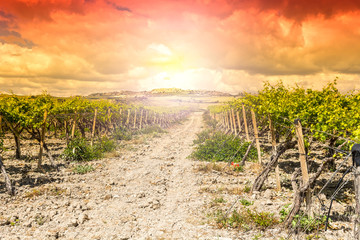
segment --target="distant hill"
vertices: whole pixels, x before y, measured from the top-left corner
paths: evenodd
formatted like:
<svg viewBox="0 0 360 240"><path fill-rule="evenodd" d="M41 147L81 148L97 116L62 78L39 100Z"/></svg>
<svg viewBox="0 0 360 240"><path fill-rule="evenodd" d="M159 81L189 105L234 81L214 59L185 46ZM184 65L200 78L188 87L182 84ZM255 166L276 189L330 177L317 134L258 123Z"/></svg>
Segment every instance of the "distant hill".
<svg viewBox="0 0 360 240"><path fill-rule="evenodd" d="M142 91L138 92L134 91L118 91L103 93L93 93L87 96L90 98L111 98L116 97L137 96L191 96L230 96L228 97L234 96L228 93L225 93L217 91L197 90L185 90L178 88L157 88L159 89L154 89L150 91Z"/></svg>

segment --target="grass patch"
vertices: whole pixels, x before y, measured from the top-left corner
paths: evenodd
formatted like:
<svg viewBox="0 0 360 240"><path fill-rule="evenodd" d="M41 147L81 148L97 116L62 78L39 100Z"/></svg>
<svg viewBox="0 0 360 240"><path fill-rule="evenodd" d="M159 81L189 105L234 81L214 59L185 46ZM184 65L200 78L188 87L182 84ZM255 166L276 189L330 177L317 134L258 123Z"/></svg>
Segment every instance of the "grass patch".
<svg viewBox="0 0 360 240"><path fill-rule="evenodd" d="M65 160L76 161L90 161L96 159L102 158L104 155L104 153L111 152L115 150L117 145L114 140L106 137L107 136L103 137L92 146L83 138L76 138L72 139L66 147L61 155Z"/></svg>
<svg viewBox="0 0 360 240"><path fill-rule="evenodd" d="M87 164L85 165L78 165L73 168L73 172L79 174L86 174L86 173L94 171L96 169L91 165L87 165Z"/></svg>
<svg viewBox="0 0 360 240"><path fill-rule="evenodd" d="M132 139L132 135L133 135L131 131L127 128L122 126L123 127L117 128L116 128L115 132L113 134L113 138L117 140L123 140L127 141Z"/></svg>
<svg viewBox="0 0 360 240"><path fill-rule="evenodd" d="M213 171L221 172L222 171L226 169L218 164L214 163L206 163L208 164L203 164L199 166L194 170L198 172L203 172L207 173Z"/></svg>
<svg viewBox="0 0 360 240"><path fill-rule="evenodd" d="M240 202L243 206L248 206L253 205L254 202L246 200L247 199L241 199Z"/></svg>
<svg viewBox="0 0 360 240"><path fill-rule="evenodd" d="M235 163L240 162L245 154L248 147L250 143L242 141L237 138L234 139L223 133L218 131L212 131L207 129L197 134L197 138L193 142L197 145L194 150L190 157L198 160L207 161L212 161L216 162L219 161L223 161L227 162L230 158ZM251 161L256 161L257 157L257 152L255 147L251 147L250 154L249 152L248 159Z"/></svg>
<svg viewBox="0 0 360 240"><path fill-rule="evenodd" d="M309 234L310 233L316 230L325 228L326 219L326 215L316 215L313 217L311 217L301 212L294 217L294 219L292 222L292 228L295 229L303 231ZM288 215L291 209L290 206L292 204L286 204L280 211L280 222L284 221ZM331 219L329 219L329 224L331 221Z"/></svg>
<svg viewBox="0 0 360 240"><path fill-rule="evenodd" d="M41 196L45 194L52 196L57 196L61 195L66 192L66 189L61 188L54 186L50 187L43 187L35 188L31 190L30 191L25 193L24 196L26 198L33 198L39 196Z"/></svg>
<svg viewBox="0 0 360 240"><path fill-rule="evenodd" d="M265 212L260 212L256 210L251 210L246 208L239 211L234 211L226 216L222 210L218 210L214 215L214 219L216 224L219 228L234 228L245 231L253 230L257 229L264 230L270 227L273 227L278 224L279 221L275 218L273 213Z"/></svg>
<svg viewBox="0 0 360 240"><path fill-rule="evenodd" d="M224 203L227 201L222 197L218 197L220 198L215 198L213 202L216 203Z"/></svg>
<svg viewBox="0 0 360 240"><path fill-rule="evenodd" d="M140 134L154 134L165 133L167 132L158 125L150 125L152 126L147 126L139 131Z"/></svg>

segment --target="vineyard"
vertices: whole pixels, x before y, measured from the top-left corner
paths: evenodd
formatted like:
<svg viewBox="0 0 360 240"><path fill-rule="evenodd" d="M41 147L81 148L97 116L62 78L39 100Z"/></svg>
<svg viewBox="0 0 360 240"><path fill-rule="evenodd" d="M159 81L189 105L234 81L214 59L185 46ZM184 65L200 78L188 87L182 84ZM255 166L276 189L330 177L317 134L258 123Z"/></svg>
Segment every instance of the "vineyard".
<svg viewBox="0 0 360 240"><path fill-rule="evenodd" d="M23 156L22 151L22 139L33 139L38 143L39 153L37 157L37 169L43 168L43 155L45 153L51 167L56 168L56 164L51 150L47 143L47 138L62 140L66 143L63 154L60 156L66 160L86 161L101 157L102 152L110 151L115 148L113 140L125 140L131 138L132 133L140 133L156 125L160 128L165 128L182 119L188 114L188 111L172 108L173 109L134 106L103 100L90 101L82 97L77 97L62 99L52 97L46 94L38 96L21 97L13 95L9 96L3 96L0 100L0 122L1 142L2 152L7 150L4 144L4 139L9 140L11 134L13 138L13 142L12 146L15 146L15 159L25 159L34 156ZM7 174L3 163L0 158L1 170L5 177L6 186L9 194L14 195L15 191Z"/></svg>
<svg viewBox="0 0 360 240"><path fill-rule="evenodd" d="M146 237L150 239L279 239L349 239L355 235L357 223L353 221L356 212L354 180L356 169L353 165L352 148L360 139L360 100L360 93L340 93L334 81L320 90L286 87L280 82L275 85L265 84L263 89L256 94L245 94L230 101L208 106L206 110L187 106L166 107L132 104L114 100L90 100L83 97L57 98L44 94L37 96L2 96L0 102L0 123L2 156L0 163L4 181L0 183L0 197L6 204L0 208L0 227L4 235L0 235L0 239L11 239L12 235L25 239L137 239Z"/></svg>
<svg viewBox="0 0 360 240"><path fill-rule="evenodd" d="M285 239L292 239L294 235L310 238L316 238L329 235L326 229L351 229L340 222L352 222L351 217L355 212L355 199L353 186L354 174L348 174L354 170L351 150L353 146L359 140L360 120L359 116L360 93L341 94L336 87L336 80L319 91L300 88L287 88L281 82L276 85L265 84L264 89L255 95L248 94L224 105L209 107L210 111L207 121L210 129L197 135L199 144L194 155L195 159L211 161L224 161L228 163L221 170L234 166L234 171L244 171L244 166L247 162L256 160L260 166L255 166L260 168L246 191L257 194L269 190L280 193L290 188L293 196L286 200L287 204L281 209L279 219L275 218L273 213L256 213L255 216L262 218L258 227L264 230L280 226L290 230ZM250 223L242 218L253 218L253 213L242 210L237 211L235 207L244 196L240 194L228 209L217 212L215 222L222 227L248 230ZM341 207L342 211L330 212L335 200ZM270 177L274 179L272 185L266 184ZM356 223L351 227L356 229ZM246 202L241 204L246 206Z"/></svg>

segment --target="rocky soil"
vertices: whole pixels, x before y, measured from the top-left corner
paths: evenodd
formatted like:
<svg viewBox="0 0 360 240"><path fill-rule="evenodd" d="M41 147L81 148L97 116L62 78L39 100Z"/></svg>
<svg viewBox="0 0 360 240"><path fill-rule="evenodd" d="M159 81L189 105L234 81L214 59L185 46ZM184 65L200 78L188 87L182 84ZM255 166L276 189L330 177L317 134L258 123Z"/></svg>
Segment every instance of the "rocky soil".
<svg viewBox="0 0 360 240"><path fill-rule="evenodd" d="M42 173L20 169L30 168L28 164L18 165L19 171L28 182L23 182L17 186L18 195L10 198L1 187L0 192L0 239L148 239L288 239L304 239L303 235L291 235L279 227L264 230L255 229L245 232L232 229L218 229L213 218L213 213L220 209L227 210L234 203L233 209L245 208L237 199L245 199L253 203L250 208L274 213L277 218L282 207L292 201L292 192L288 187L279 192L273 190L275 184L273 175L266 184L267 190L250 194L247 189L261 169L257 163L247 163L244 172L235 172L224 164L202 163L188 158L192 151L192 143L197 133L203 128L202 113L194 113L188 120L169 129L158 137L144 137L136 143L129 143L122 152L112 157L88 163L94 166L95 171L82 175L73 173L71 164L60 167L60 172L53 171ZM339 221L333 223L337 230L317 233L324 239L350 239L352 224L348 221ZM335 202L335 210L344 215L347 206ZM3 187L2 178L0 183Z"/></svg>

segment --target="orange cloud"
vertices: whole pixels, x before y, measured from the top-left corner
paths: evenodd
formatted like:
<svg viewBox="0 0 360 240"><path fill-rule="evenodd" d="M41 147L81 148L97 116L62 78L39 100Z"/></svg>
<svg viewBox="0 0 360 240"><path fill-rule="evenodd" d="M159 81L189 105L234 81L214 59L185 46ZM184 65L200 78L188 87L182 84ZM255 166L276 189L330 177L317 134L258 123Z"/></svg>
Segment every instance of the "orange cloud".
<svg viewBox="0 0 360 240"><path fill-rule="evenodd" d="M360 48L360 15L359 4L355 1L347 0L340 2L334 0L326 1L265 0L245 1L215 0L191 0L177 1L155 0L148 1L130 0L15 0L0 2L0 88L23 93L37 89L47 89L51 92L61 95L72 95L81 93L119 89L142 89L174 85L192 88L207 88L233 92L246 90L253 91L261 87L263 80L275 81L281 78L288 83L298 83L310 86L318 78L321 83L339 76L344 79L339 81L346 90L357 82L360 71L360 57L355 54Z"/></svg>

